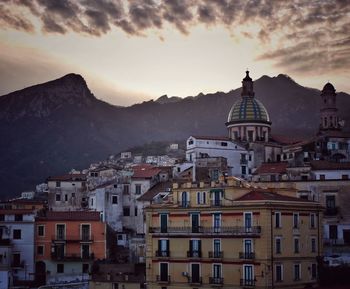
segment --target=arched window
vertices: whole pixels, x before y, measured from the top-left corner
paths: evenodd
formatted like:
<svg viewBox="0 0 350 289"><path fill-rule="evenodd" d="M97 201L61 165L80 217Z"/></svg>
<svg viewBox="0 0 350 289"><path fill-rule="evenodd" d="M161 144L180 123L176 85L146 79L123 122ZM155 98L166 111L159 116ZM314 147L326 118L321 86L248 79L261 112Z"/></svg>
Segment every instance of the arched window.
<svg viewBox="0 0 350 289"><path fill-rule="evenodd" d="M182 192L181 197L181 206L184 207L188 207L189 203L188 197L188 193L186 192Z"/></svg>

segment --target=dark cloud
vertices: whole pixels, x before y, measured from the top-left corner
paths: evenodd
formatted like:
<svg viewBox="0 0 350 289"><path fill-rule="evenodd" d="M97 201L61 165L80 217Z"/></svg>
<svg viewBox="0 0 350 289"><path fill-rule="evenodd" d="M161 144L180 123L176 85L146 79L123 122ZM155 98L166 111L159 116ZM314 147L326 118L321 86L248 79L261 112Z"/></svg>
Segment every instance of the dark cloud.
<svg viewBox="0 0 350 289"><path fill-rule="evenodd" d="M148 30L154 29L159 30L168 25L173 26L182 33L188 34L194 25L203 24L207 26L223 26L230 30L230 34L257 40L268 52L258 56L258 60L268 60L288 69L308 72L315 66L320 66L325 61L335 61L327 66L335 68L340 67L342 62L348 64L348 56L350 28L350 1L338 0L302 0L297 2L293 1L267 0L99 0L0 0L0 21L1 27L33 32L34 26L29 19L28 12L41 21L42 30L47 33L61 33L74 32L88 35L99 36L109 32L114 28L120 29L126 33L133 36L145 35ZM255 27L255 32L249 29L249 27ZM322 61L317 61L318 57L322 57Z"/></svg>

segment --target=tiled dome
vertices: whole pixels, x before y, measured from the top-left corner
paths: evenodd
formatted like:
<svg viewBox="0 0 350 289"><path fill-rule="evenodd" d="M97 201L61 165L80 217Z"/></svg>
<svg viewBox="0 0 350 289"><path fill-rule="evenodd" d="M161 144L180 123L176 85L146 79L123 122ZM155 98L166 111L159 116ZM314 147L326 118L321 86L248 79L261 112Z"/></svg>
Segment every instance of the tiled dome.
<svg viewBox="0 0 350 289"><path fill-rule="evenodd" d="M263 104L258 100L253 97L243 97L235 103L232 107L229 113L227 123L253 122L265 122L270 123L270 119L267 111Z"/></svg>

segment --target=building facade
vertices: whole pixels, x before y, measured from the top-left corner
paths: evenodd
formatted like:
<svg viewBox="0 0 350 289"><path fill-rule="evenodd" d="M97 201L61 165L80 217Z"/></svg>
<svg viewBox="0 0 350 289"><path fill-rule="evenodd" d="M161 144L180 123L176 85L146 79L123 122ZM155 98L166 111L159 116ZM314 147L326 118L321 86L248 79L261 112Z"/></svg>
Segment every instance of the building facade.
<svg viewBox="0 0 350 289"><path fill-rule="evenodd" d="M201 184L195 188L193 184L174 185L172 202L161 204L154 204L147 209L147 225L148 229L146 271L149 288L191 288L195 287L210 288L217 286L224 288L301 288L317 284L317 257L322 255L321 207L318 203L292 197L296 190L279 190L280 194L270 191L242 188L238 184L230 180L223 184L209 185Z"/></svg>
<svg viewBox="0 0 350 289"><path fill-rule="evenodd" d="M37 277L42 283L55 283L64 281L81 280L88 280L88 274L94 261L98 259L106 259L108 254L107 243L107 231L106 224L100 220L100 212L78 211L63 212L61 211L47 211L36 217L35 226L35 253Z"/></svg>

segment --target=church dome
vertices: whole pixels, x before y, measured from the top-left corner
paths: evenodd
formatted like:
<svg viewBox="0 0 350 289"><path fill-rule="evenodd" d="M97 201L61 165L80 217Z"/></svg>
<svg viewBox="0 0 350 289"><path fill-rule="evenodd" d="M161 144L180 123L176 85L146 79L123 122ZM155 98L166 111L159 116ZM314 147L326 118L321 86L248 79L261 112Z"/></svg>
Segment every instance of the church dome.
<svg viewBox="0 0 350 289"><path fill-rule="evenodd" d="M253 97L243 97L235 103L232 107L229 113L227 122L232 123L257 122L270 123L269 115L266 109L262 103L258 100Z"/></svg>

